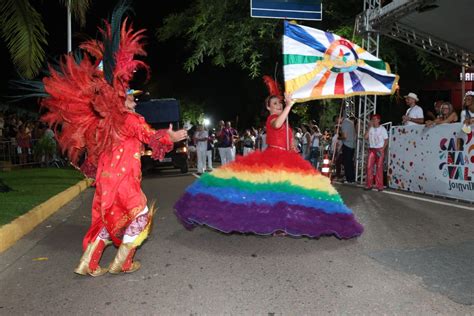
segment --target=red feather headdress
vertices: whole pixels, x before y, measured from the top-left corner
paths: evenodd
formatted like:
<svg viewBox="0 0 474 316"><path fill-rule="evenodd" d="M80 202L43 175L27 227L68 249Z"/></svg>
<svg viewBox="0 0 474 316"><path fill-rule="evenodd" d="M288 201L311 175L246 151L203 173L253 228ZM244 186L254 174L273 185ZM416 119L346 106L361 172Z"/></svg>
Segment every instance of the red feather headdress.
<svg viewBox="0 0 474 316"><path fill-rule="evenodd" d="M143 68L148 71L148 66L142 61L133 59L135 55L145 56L147 52L143 48L144 29L135 32L126 19L120 25L121 17L127 10L128 1L123 1L114 11L112 23L104 22L105 27L100 29L103 39L84 42L80 47L87 53L79 62L73 54L66 55L60 62L59 69L50 67L50 75L43 79L44 88L48 95L40 104L49 111L41 119L55 129L57 139L63 152L67 154L72 164L77 164L83 155L87 155L88 163L96 164L99 157L102 152L111 150L130 133L124 123L126 109L125 105L126 91L135 71L139 68ZM103 71L97 67L102 59L106 65Z"/></svg>
<svg viewBox="0 0 474 316"><path fill-rule="evenodd" d="M282 93L278 84L274 79L267 75L263 76L264 83L265 83L267 87L269 92L269 96L277 96L281 98L282 98Z"/></svg>

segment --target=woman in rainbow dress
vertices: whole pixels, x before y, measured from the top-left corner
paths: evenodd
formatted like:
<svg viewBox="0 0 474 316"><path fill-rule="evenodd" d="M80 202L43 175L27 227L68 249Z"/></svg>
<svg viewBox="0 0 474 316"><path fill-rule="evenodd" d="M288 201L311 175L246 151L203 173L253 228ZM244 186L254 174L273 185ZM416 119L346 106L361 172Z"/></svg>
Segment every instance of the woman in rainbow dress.
<svg viewBox="0 0 474 316"><path fill-rule="evenodd" d="M262 235L283 234L294 236L305 236L314 238L324 235L333 235L341 239L346 239L358 236L363 232L363 226L356 221L351 210L346 206L328 178L322 175L294 150L292 130L287 131L285 122L293 104L290 96L285 96L286 105L284 109L277 84L268 76L264 77L271 94L266 100L265 104L269 114L266 124L268 146L266 150L254 152L244 157L238 157L237 160L202 176L190 186L175 205L176 215L186 228L191 229L197 225L205 225L226 233L236 232Z"/></svg>

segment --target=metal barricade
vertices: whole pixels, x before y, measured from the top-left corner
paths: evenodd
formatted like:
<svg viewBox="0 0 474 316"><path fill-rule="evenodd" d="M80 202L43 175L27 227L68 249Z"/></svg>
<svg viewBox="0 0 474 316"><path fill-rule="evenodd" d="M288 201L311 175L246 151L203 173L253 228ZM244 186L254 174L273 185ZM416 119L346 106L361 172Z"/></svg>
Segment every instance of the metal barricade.
<svg viewBox="0 0 474 316"><path fill-rule="evenodd" d="M22 148L18 146L18 143L14 137L9 140L0 141L0 167L11 167L34 166L41 166L61 168L66 166L67 164L66 160L61 157L57 151L56 140L50 140L55 143L51 146L49 152L40 146L40 139L31 139L29 147Z"/></svg>

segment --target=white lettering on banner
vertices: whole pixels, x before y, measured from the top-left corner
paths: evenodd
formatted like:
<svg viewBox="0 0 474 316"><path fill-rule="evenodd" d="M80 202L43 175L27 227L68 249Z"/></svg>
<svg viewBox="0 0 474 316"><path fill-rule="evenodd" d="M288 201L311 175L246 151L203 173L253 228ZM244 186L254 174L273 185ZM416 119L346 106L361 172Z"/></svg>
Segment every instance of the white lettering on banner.
<svg viewBox="0 0 474 316"><path fill-rule="evenodd" d="M465 81L474 81L474 73L472 73L466 72L465 75ZM463 78L462 73L458 74L460 75L460 79L462 82Z"/></svg>
<svg viewBox="0 0 474 316"><path fill-rule="evenodd" d="M456 189L462 192L465 190L473 190L474 192L474 183L472 182L467 184L451 182L450 180L449 184L450 188L448 189L451 190Z"/></svg>
<svg viewBox="0 0 474 316"><path fill-rule="evenodd" d="M467 135L461 131L462 123L455 124L444 124L429 128L422 125L414 126L396 126L391 128L391 135L388 177L390 188L450 197L474 202L474 141L472 133Z"/></svg>

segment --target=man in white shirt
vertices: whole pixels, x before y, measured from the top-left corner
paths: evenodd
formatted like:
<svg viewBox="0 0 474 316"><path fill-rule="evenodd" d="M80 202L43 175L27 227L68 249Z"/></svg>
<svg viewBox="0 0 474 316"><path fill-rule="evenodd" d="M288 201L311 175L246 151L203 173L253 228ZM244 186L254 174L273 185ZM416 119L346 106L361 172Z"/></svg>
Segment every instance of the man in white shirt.
<svg viewBox="0 0 474 316"><path fill-rule="evenodd" d="M208 144L208 133L203 127L201 124L197 126L197 130L194 135L194 141L196 146L197 156L197 172L199 175L204 173L206 165L206 161Z"/></svg>
<svg viewBox="0 0 474 316"><path fill-rule="evenodd" d="M423 109L415 103L419 101L419 100L416 94L411 92L409 94L405 96L405 99L406 103L409 107L409 108L404 116L402 117L403 125L409 126L412 125L424 124L424 118Z"/></svg>
<svg viewBox="0 0 474 316"><path fill-rule="evenodd" d="M369 151L367 163L366 184L366 190L371 190L374 182L374 165L376 169L375 180L375 184L378 191L383 191L384 184L383 183L383 172L384 156L385 150L388 144L388 134L385 128L380 125L381 118L379 114L372 115L368 130L365 135L365 139L369 141Z"/></svg>
<svg viewBox="0 0 474 316"><path fill-rule="evenodd" d="M465 95L463 108L460 114L460 122L467 126L472 125L474 124L474 91L467 91Z"/></svg>

